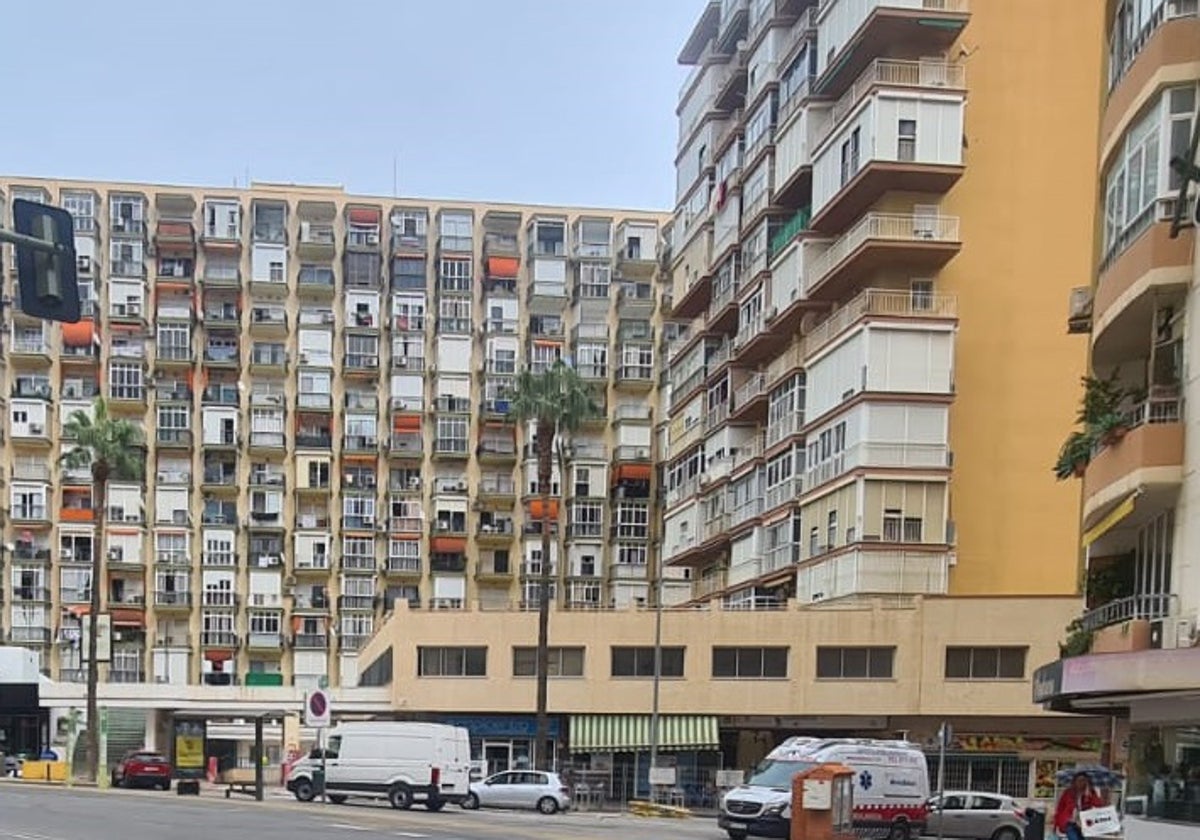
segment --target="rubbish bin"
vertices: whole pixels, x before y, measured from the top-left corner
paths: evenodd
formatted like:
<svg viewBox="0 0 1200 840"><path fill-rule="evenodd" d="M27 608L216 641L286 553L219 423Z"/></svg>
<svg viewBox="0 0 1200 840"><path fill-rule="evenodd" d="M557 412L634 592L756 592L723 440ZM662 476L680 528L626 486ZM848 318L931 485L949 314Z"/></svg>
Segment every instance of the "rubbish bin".
<svg viewBox="0 0 1200 840"><path fill-rule="evenodd" d="M1030 807L1025 809L1025 815L1027 822L1023 840L1045 840L1046 824L1046 813L1041 810Z"/></svg>

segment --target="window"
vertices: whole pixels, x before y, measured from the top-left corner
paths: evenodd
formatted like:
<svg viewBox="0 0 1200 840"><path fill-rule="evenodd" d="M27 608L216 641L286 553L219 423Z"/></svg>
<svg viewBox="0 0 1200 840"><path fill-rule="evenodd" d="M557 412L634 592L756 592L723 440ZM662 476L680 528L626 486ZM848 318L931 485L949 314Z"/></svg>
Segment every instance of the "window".
<svg viewBox="0 0 1200 840"><path fill-rule="evenodd" d="M381 687L391 685L393 677L394 659L394 652L392 647L388 647L385 651L363 670L359 677L358 686L371 687Z"/></svg>
<svg viewBox="0 0 1200 840"><path fill-rule="evenodd" d="M651 647L612 647L611 652L611 677L654 677L655 648ZM684 677L684 661L685 647L661 647L661 677L680 678Z"/></svg>
<svg viewBox="0 0 1200 840"><path fill-rule="evenodd" d="M232 538L224 534L210 536L205 534L204 543L203 560L204 564L214 566L234 566L235 558Z"/></svg>
<svg viewBox="0 0 1200 840"><path fill-rule="evenodd" d="M442 292L452 292L469 293L471 289L472 265L470 260L455 258L442 258L440 262L438 289Z"/></svg>
<svg viewBox="0 0 1200 840"><path fill-rule="evenodd" d="M898 121L897 154L900 162L913 162L916 158L917 126L916 120L910 119L901 119Z"/></svg>
<svg viewBox="0 0 1200 840"><path fill-rule="evenodd" d="M854 176L858 171L860 163L860 128L855 127L847 140L842 143L840 151L841 181L841 186L845 186Z"/></svg>
<svg viewBox="0 0 1200 840"><path fill-rule="evenodd" d="M617 507L617 536L621 538L644 539L648 537L648 507L644 505L638 505L623 503Z"/></svg>
<svg viewBox="0 0 1200 840"><path fill-rule="evenodd" d="M1105 200L1103 242L1103 255L1108 258L1121 251L1155 221L1154 203L1179 185L1168 163L1173 155L1184 153L1190 141L1191 124L1196 106L1196 86L1190 86L1166 89L1142 117L1128 129L1114 156L1114 161L1104 178Z"/></svg>
<svg viewBox="0 0 1200 840"><path fill-rule="evenodd" d="M91 572L90 568L65 567L60 570L60 600L66 603L86 603L90 600Z"/></svg>
<svg viewBox="0 0 1200 840"><path fill-rule="evenodd" d="M347 252L345 256L344 273L345 286L364 287L370 288L379 286L380 262L380 257L378 253L360 252Z"/></svg>
<svg viewBox="0 0 1200 840"><path fill-rule="evenodd" d="M264 611L260 612L249 612L249 627L252 634L277 635L281 634L281 614L276 611Z"/></svg>
<svg viewBox="0 0 1200 840"><path fill-rule="evenodd" d="M439 416L437 420L436 435L436 451L441 452L466 452L468 447L469 418L463 417L447 417Z"/></svg>
<svg viewBox="0 0 1200 840"><path fill-rule="evenodd" d="M717 678L760 679L787 677L789 648L785 647L746 647L742 648L726 647L713 647L712 652L712 677Z"/></svg>
<svg viewBox="0 0 1200 840"><path fill-rule="evenodd" d="M548 668L547 672L549 677L583 677L584 647L550 647L549 651ZM534 677L537 672L537 649L532 647L513 647L513 677Z"/></svg>
<svg viewBox="0 0 1200 840"><path fill-rule="evenodd" d="M485 677L486 673L487 648L482 646L476 647L418 647L418 677Z"/></svg>
<svg viewBox="0 0 1200 840"><path fill-rule="evenodd" d="M892 679L894 671L895 647L817 647L816 675L818 679Z"/></svg>
<svg viewBox="0 0 1200 840"><path fill-rule="evenodd" d="M113 362L110 366L109 397L118 400L141 400L144 395L143 370L140 364Z"/></svg>
<svg viewBox="0 0 1200 840"><path fill-rule="evenodd" d="M603 524L603 504L598 502L585 502L575 501L571 503L569 518L569 536L576 538L583 537L591 537L598 538L602 536Z"/></svg>
<svg viewBox="0 0 1200 840"><path fill-rule="evenodd" d="M472 310L471 306L472 302L470 298L443 298L439 299L438 318L436 326L438 334L455 333L469 333L471 329Z"/></svg>
<svg viewBox="0 0 1200 840"><path fill-rule="evenodd" d="M61 198L61 206L69 212L73 218L75 232L84 233L93 231L95 227L95 195L89 192L71 192L63 191Z"/></svg>
<svg viewBox="0 0 1200 840"><path fill-rule="evenodd" d="M439 222L441 245L444 250L465 251L470 251L472 247L473 216L469 211L445 211L440 214Z"/></svg>
<svg viewBox="0 0 1200 840"><path fill-rule="evenodd" d="M616 561L618 565L645 566L647 562L647 550L646 546L642 545L618 544L616 551Z"/></svg>
<svg viewBox="0 0 1200 840"><path fill-rule="evenodd" d="M946 647L945 679L991 680L1006 679L1024 679L1027 647Z"/></svg>

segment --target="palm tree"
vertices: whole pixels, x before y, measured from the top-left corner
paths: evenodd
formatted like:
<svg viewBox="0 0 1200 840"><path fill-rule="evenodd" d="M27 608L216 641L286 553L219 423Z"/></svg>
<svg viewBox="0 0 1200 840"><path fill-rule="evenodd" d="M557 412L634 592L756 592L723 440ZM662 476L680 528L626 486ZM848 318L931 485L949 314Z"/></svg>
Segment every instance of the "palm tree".
<svg viewBox="0 0 1200 840"><path fill-rule="evenodd" d="M557 436L575 431L588 419L599 414L591 390L575 369L558 359L550 368L535 372L525 368L517 377L508 415L518 422L533 423L535 427L538 481L541 504L541 572L539 580L536 692L536 735L534 757L538 769L551 770L544 748L549 734L547 711L549 649L548 640L551 575L551 533L552 521L550 507L552 470L555 455L554 444Z"/></svg>
<svg viewBox="0 0 1200 840"><path fill-rule="evenodd" d="M93 481L93 519L94 525L88 634L86 738L86 771L90 780L99 780L99 719L97 694L98 672L97 649L102 569L104 522L107 505L107 487L110 479L139 480L143 472L142 437L139 428L127 420L109 417L104 398L97 398L91 416L84 410L75 410L65 423L64 436L73 441L74 447L60 457L61 464L70 469L90 468Z"/></svg>

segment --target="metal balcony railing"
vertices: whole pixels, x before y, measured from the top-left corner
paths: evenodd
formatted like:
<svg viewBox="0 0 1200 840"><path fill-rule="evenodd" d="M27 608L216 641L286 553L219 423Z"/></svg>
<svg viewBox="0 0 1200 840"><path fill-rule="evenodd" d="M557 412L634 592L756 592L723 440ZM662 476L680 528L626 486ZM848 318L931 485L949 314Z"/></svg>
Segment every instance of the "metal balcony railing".
<svg viewBox="0 0 1200 840"><path fill-rule="evenodd" d="M1080 616L1080 625L1085 631L1094 632L1106 627L1132 620L1153 620L1167 617L1176 612L1177 596L1170 594L1139 594L1113 600Z"/></svg>

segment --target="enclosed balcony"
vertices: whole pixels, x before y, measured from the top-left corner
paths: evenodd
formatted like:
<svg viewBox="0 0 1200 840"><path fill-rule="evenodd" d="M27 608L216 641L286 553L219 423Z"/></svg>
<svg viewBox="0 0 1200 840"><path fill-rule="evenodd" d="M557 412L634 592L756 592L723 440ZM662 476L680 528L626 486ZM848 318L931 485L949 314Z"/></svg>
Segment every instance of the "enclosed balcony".
<svg viewBox="0 0 1200 840"><path fill-rule="evenodd" d="M333 441L331 418L327 414L300 411L297 415L296 423L295 446L299 448L326 450L332 449Z"/></svg>
<svg viewBox="0 0 1200 840"><path fill-rule="evenodd" d="M896 192L941 195L956 183L963 171L963 124L966 94L965 67L945 61L876 59L813 130L812 228L832 233L843 230L887 193Z"/></svg>
<svg viewBox="0 0 1200 840"><path fill-rule="evenodd" d="M393 256L402 255L418 255L423 257L428 251L428 230L429 212L424 208L406 208L393 208L390 215L391 233L391 248Z"/></svg>
<svg viewBox="0 0 1200 840"><path fill-rule="evenodd" d="M855 280L880 269L903 270L915 275L934 273L952 259L961 248L958 217L929 213L910 214L869 213L841 237L829 243L813 245L814 256L806 273L806 291L809 298L827 299L842 297L852 288Z"/></svg>
<svg viewBox="0 0 1200 840"><path fill-rule="evenodd" d="M478 447L476 452L477 458L481 464L516 464L518 450L516 443L514 428L510 425L502 423L488 423L482 428Z"/></svg>
<svg viewBox="0 0 1200 840"><path fill-rule="evenodd" d="M297 291L300 296L311 299L331 300L335 297L336 289L334 269L331 265L322 263L302 263L299 269Z"/></svg>
<svg viewBox="0 0 1200 840"><path fill-rule="evenodd" d="M205 367L216 369L222 368L231 369L236 369L240 367L240 350L236 333L211 334L207 337L203 354L203 363Z"/></svg>
<svg viewBox="0 0 1200 840"><path fill-rule="evenodd" d="M346 234L345 247L347 251L358 251L377 253L381 253L381 238L382 210L378 207L353 205L347 207L345 213Z"/></svg>
<svg viewBox="0 0 1200 840"><path fill-rule="evenodd" d="M887 54L900 43L910 55L937 55L945 53L961 34L969 19L968 0L828 0L819 6L817 13L817 42L820 46L816 70L817 76L816 93L828 97L839 97L845 91L875 57Z"/></svg>
<svg viewBox="0 0 1200 840"><path fill-rule="evenodd" d="M299 221L299 236L296 246L296 255L302 260L311 260L319 262L331 262L336 254L336 236L334 223L336 219L337 210L334 202L326 201L302 200L297 204L297 214Z"/></svg>
<svg viewBox="0 0 1200 840"><path fill-rule="evenodd" d="M811 604L856 597L879 595L945 595L948 590L950 554L944 550L918 551L866 548L850 548L838 554L827 554L801 565L797 572L796 592L799 604Z"/></svg>
<svg viewBox="0 0 1200 840"><path fill-rule="evenodd" d="M207 252L240 254L242 244L242 212L240 202L235 199L205 199L203 208L204 220L202 231L202 242Z"/></svg>

